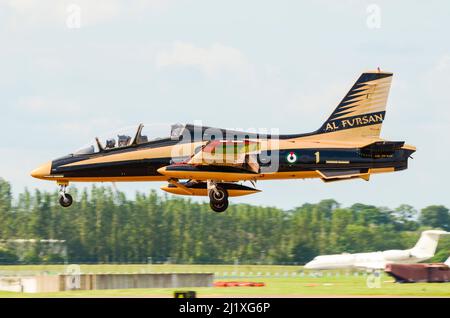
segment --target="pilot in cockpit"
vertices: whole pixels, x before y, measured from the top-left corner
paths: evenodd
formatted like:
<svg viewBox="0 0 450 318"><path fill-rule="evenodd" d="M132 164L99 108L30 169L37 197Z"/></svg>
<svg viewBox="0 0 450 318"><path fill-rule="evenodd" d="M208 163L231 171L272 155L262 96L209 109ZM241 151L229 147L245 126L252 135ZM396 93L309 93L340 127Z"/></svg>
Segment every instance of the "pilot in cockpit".
<svg viewBox="0 0 450 318"><path fill-rule="evenodd" d="M106 145L105 149L111 149L115 147L116 143L115 139L109 139L106 141Z"/></svg>
<svg viewBox="0 0 450 318"><path fill-rule="evenodd" d="M131 141L131 137L126 135L118 135L118 147L124 147L129 145Z"/></svg>
<svg viewBox="0 0 450 318"><path fill-rule="evenodd" d="M127 135L118 135L117 138L117 148L129 146L131 142L131 137ZM105 149L111 149L116 148L116 139L112 138L111 139L107 139L106 142Z"/></svg>

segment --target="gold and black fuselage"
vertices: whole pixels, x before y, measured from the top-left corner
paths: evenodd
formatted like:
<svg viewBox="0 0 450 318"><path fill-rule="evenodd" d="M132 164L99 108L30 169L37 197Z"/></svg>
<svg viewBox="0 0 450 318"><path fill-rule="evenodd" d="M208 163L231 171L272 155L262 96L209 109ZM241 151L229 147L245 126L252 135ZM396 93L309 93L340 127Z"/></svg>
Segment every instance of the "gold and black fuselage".
<svg viewBox="0 0 450 318"><path fill-rule="evenodd" d="M339 147L333 142L304 140L303 135L289 135L271 136L247 135L240 133L237 138L258 140L265 145L256 157L260 168L258 172L250 171L244 167L217 165L191 165L182 163L191 156L202 146L210 140L203 137L197 140L173 140L169 138L138 145L115 149L105 150L93 154L69 155L53 160L49 166L49 170L36 177L61 182L85 182L108 181L114 182L127 181L166 181L172 178L203 180L210 179L227 181L299 178L321 178L325 181L334 181L333 176L353 176L402 170L407 168L407 160L414 151L414 147L406 146L401 142L382 142L363 147L359 147L349 144L343 144ZM182 152L182 157L173 155ZM163 174L159 172L160 169L165 169Z"/></svg>
<svg viewBox="0 0 450 318"><path fill-rule="evenodd" d="M178 124L171 126L169 137L160 139L147 139L158 137L151 134L142 134L143 124L139 125L136 135L117 135L117 139L107 139L105 143L96 138L97 147L91 146L75 153L52 161L34 170L32 177L56 181L62 189L62 206L68 206L72 203L65 193L65 187L71 182L167 181L168 185L161 188L167 192L185 195L209 195L211 208L218 213L224 211L228 205L227 197L251 194L260 191L237 183L243 181L286 179L319 178L325 182L358 179L368 180L372 174L398 171L407 168L409 158L416 148L397 141L387 141L380 138L381 128L385 118L387 101L393 74L379 70L363 72L335 109L318 130L305 134L283 135L258 134L199 126Z"/></svg>

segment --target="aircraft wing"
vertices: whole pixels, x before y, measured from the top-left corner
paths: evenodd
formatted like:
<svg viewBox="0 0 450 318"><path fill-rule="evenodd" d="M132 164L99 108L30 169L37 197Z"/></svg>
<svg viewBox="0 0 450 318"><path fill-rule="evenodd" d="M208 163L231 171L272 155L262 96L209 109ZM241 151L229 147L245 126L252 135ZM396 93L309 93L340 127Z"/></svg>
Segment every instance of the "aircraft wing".
<svg viewBox="0 0 450 318"><path fill-rule="evenodd" d="M212 140L207 143L195 154L189 159L184 162L173 164L159 169L158 172L164 175L179 179L209 180L208 179L228 181L251 180L261 171L257 160L257 156L260 151L260 142L253 140Z"/></svg>
<svg viewBox="0 0 450 318"><path fill-rule="evenodd" d="M260 145L259 141L243 140L212 140L205 145L201 150L190 159L187 163L191 165L207 165L224 166L239 167L255 172L259 172L259 166L255 166L256 161L249 160L253 157L259 153Z"/></svg>

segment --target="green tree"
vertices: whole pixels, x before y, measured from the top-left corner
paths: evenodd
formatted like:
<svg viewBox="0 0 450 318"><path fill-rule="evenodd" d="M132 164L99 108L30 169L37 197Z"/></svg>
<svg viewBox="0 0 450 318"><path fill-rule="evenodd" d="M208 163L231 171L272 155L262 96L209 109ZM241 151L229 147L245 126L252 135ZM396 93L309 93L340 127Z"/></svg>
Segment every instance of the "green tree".
<svg viewBox="0 0 450 318"><path fill-rule="evenodd" d="M6 181L0 177L0 222L1 226L0 229L0 238L8 238L13 232L13 228L11 210L12 199L11 188L10 184Z"/></svg>
<svg viewBox="0 0 450 318"><path fill-rule="evenodd" d="M18 262L18 257L13 251L6 249L0 248L0 264L14 264Z"/></svg>
<svg viewBox="0 0 450 318"><path fill-rule="evenodd" d="M162 196L153 191L146 193L136 193L135 198L129 198L122 192L103 186L95 186L78 192L76 188L70 189L76 201L70 208L65 209L59 206L56 192L34 191L26 190L18 195L18 200L12 200L10 184L0 178L0 236L2 247L0 257L11 262L17 261L18 250L10 247L5 239L53 239L64 240L69 262L146 262L150 256L153 262L164 262L170 258L172 262L185 263L232 263L237 259L241 263L280 263L289 262L304 263L321 254L374 251L390 249L402 249L412 247L423 229L440 227L449 230L449 210L443 206L430 206L421 211L420 218L415 208L404 204L393 210L377 206L357 203L348 208L342 207L335 200L329 199L314 204L306 203L294 209L286 211L273 207L267 207L245 204L232 204L226 213L221 214L211 213L208 203L198 203L182 197ZM22 261L26 263L43 263L62 262L66 256L46 247L44 243L31 244ZM450 246L443 239L438 248L435 260L441 262L450 251Z"/></svg>
<svg viewBox="0 0 450 318"><path fill-rule="evenodd" d="M400 229L407 230L416 230L418 226L417 222L416 221L418 217L419 213L418 212L415 208L411 206L406 204L402 204L393 211L391 213L395 223L399 226L400 226Z"/></svg>
<svg viewBox="0 0 450 318"><path fill-rule="evenodd" d="M435 228L441 228L445 230L450 230L450 218L449 209L441 205L431 205L421 210L421 212L419 220L421 224L425 226L429 226Z"/></svg>

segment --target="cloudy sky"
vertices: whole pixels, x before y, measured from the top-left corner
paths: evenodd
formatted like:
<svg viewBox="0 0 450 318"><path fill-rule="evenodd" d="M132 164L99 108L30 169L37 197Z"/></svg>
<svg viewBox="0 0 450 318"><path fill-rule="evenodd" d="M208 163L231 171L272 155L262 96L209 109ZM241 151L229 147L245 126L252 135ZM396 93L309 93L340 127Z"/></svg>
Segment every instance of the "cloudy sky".
<svg viewBox="0 0 450 318"><path fill-rule="evenodd" d="M407 171L373 176L370 182L359 180L329 184L316 180L262 181L258 185L263 193L231 200L287 208L332 197L345 205L360 202L395 207L404 202L420 208L430 204L450 205L448 182L450 106L450 44L448 40L450 5L448 1L411 2L407 1L290 1L96 0L0 0L0 103L1 111L0 176L11 182L15 193L27 188L56 189L55 184L30 178L29 172L39 164L72 151L89 142L96 134L139 123L166 123L202 121L205 125L232 128L278 128L282 133L307 132L318 128L335 107L362 71L378 67L395 73L381 137L392 140L403 140L419 148ZM158 189L162 184L117 184L118 189L132 193L136 190Z"/></svg>

